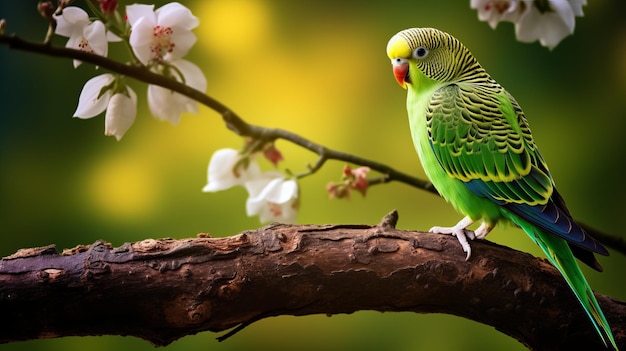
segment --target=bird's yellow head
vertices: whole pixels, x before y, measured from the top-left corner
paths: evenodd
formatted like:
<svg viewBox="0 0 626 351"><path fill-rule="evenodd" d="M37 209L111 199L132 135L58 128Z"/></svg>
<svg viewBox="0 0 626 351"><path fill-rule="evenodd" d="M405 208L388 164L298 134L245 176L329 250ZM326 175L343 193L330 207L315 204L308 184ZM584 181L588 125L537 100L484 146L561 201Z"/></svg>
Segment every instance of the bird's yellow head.
<svg viewBox="0 0 626 351"><path fill-rule="evenodd" d="M433 28L412 28L401 31L393 36L388 42L386 52L392 63L394 76L400 85L406 89L408 85L422 85L429 81L448 82L457 79L468 70L475 69L477 63L466 48L456 39L449 34Z"/></svg>
<svg viewBox="0 0 626 351"><path fill-rule="evenodd" d="M392 63L394 76L398 83L405 89L407 88L406 83L410 79L408 75L409 69L409 63L408 61L411 57L411 48L408 42L401 32L392 37L387 44L387 54Z"/></svg>

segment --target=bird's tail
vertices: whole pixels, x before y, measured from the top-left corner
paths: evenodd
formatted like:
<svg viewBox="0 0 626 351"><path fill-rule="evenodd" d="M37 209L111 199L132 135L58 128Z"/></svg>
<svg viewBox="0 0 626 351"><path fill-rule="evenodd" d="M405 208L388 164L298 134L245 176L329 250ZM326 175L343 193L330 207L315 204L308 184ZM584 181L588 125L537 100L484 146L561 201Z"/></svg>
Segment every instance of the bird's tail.
<svg viewBox="0 0 626 351"><path fill-rule="evenodd" d="M543 251L551 263L557 268L568 284L582 305L584 309L604 343L608 347L612 346L615 350L618 350L615 340L608 323L590 287L578 265L570 248L566 240L551 234L545 232L525 221L518 218L511 218L516 224L522 228Z"/></svg>

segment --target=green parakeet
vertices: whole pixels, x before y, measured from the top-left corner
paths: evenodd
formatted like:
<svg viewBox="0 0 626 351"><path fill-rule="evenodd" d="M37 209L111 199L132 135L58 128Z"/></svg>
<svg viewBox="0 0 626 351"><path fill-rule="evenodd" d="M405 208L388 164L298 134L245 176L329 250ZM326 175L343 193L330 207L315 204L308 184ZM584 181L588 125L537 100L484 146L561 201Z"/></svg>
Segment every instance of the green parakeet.
<svg viewBox="0 0 626 351"><path fill-rule="evenodd" d="M412 139L426 174L441 195L466 217L450 228L432 227L431 232L455 235L469 258L472 251L467 239L482 239L500 222L512 222L523 230L543 251L563 276L584 308L605 345L617 348L612 332L574 256L598 271L602 270L593 253L608 255L608 251L575 222L555 186L547 166L534 141L525 116L515 99L486 72L463 44L451 35L432 28L414 28L401 31L391 38L387 46L387 53L391 61L395 78L403 88L408 88L407 107ZM474 231L466 229L479 220L481 225Z"/></svg>

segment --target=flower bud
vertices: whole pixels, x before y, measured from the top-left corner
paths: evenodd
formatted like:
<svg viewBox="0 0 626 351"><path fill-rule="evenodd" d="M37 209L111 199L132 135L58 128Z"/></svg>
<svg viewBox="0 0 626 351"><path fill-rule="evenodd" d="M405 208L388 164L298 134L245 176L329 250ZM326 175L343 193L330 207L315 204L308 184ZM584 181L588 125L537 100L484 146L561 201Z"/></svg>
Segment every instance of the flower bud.
<svg viewBox="0 0 626 351"><path fill-rule="evenodd" d="M54 7L51 1L47 1L43 2L44 1L37 3L37 7L38 11L44 18L49 20L52 19L52 15L54 14Z"/></svg>

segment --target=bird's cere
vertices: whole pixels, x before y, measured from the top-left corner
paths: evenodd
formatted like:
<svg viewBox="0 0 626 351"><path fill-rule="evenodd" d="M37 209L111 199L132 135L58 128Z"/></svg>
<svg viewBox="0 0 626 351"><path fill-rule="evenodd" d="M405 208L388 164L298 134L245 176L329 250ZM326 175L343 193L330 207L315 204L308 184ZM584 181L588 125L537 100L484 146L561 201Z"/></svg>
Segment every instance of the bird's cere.
<svg viewBox="0 0 626 351"><path fill-rule="evenodd" d="M390 61L392 62L392 67L395 79L402 87L406 89L406 83L408 82L409 76L408 78L409 65L407 60L402 58L394 58Z"/></svg>

